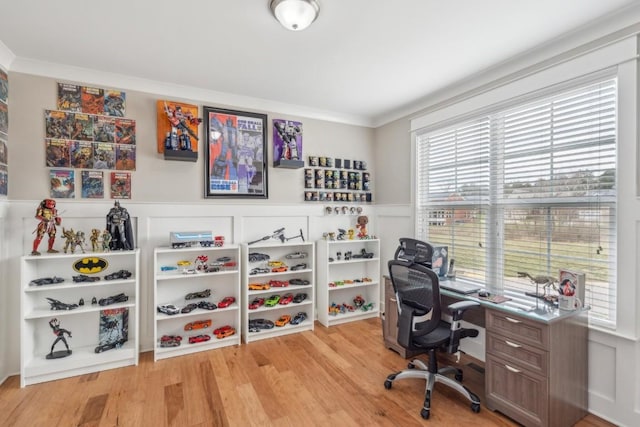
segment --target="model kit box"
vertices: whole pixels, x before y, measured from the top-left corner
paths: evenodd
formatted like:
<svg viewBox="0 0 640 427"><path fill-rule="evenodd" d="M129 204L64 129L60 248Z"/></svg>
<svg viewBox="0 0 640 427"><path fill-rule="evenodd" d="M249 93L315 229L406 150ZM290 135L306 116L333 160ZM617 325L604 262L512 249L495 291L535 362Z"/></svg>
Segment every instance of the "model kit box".
<svg viewBox="0 0 640 427"><path fill-rule="evenodd" d="M565 292L565 289L574 294L582 303L582 304L586 304L584 299L585 295L586 277L585 273L566 269L559 269L559 288Z"/></svg>

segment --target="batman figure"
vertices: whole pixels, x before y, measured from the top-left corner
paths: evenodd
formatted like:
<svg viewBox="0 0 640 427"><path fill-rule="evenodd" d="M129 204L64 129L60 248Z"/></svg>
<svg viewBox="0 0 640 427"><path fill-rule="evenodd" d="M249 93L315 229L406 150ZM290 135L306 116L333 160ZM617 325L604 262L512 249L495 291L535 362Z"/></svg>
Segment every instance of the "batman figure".
<svg viewBox="0 0 640 427"><path fill-rule="evenodd" d="M126 209L126 208L121 207L119 201L116 200L113 207L106 216L106 228L111 235L110 250L133 250L135 246L133 232L130 217Z"/></svg>

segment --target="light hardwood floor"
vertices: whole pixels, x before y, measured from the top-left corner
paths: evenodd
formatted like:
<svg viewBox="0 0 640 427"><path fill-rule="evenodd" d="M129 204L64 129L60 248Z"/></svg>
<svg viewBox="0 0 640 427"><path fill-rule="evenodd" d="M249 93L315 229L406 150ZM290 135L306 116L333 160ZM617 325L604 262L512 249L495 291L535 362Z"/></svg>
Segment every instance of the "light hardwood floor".
<svg viewBox="0 0 640 427"><path fill-rule="evenodd" d="M154 362L152 352L141 354L139 366L123 368L19 388L19 376L11 377L0 386L0 425L5 426L234 426L495 426L513 426L517 425L498 413L491 412L484 406L479 414L472 413L468 404L455 393L438 384L432 400L431 418L427 421L420 417L425 381L409 379L398 381L390 391L382 386L388 373L406 368L407 361L383 345L381 322L378 318L336 326L328 329L316 323L315 331L259 341L248 344ZM482 385L483 377L476 367L465 366L465 384L483 399ZM576 425L582 427L603 427L612 425L590 415Z"/></svg>

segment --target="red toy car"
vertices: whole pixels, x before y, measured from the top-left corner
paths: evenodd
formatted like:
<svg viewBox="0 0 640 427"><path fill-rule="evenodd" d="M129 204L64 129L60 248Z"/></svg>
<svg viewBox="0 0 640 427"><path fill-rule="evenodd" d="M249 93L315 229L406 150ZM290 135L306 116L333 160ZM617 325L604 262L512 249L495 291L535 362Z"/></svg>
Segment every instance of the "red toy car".
<svg viewBox="0 0 640 427"><path fill-rule="evenodd" d="M207 328L211 326L212 322L209 318L205 320L200 320L192 322L189 323L185 325L184 329L188 331L190 330Z"/></svg>
<svg viewBox="0 0 640 427"><path fill-rule="evenodd" d="M250 303L248 308L252 310L257 309L265 303L265 299L260 297L255 297L251 303Z"/></svg>
<svg viewBox="0 0 640 427"><path fill-rule="evenodd" d="M201 335L193 336L189 337L189 343L191 344L209 341L211 338L211 336L207 334L203 334Z"/></svg>
<svg viewBox="0 0 640 427"><path fill-rule="evenodd" d="M279 301L279 304L282 305L286 305L292 302L294 297L292 293L288 293L284 295L283 295Z"/></svg>
<svg viewBox="0 0 640 427"><path fill-rule="evenodd" d="M273 272L284 272L288 271L288 267L286 266L279 266L281 267L276 267L271 270Z"/></svg>
<svg viewBox="0 0 640 427"><path fill-rule="evenodd" d="M217 304L218 308L225 308L229 306L235 302L236 301L235 297L231 296L226 296L228 297L225 297Z"/></svg>
<svg viewBox="0 0 640 427"><path fill-rule="evenodd" d="M289 282L287 281L274 280L270 280L268 284L272 287L285 287L289 286Z"/></svg>
<svg viewBox="0 0 640 427"><path fill-rule="evenodd" d="M229 325L226 325L221 327L214 330L214 333L218 339L221 339L235 334L236 332L235 328L234 328Z"/></svg>

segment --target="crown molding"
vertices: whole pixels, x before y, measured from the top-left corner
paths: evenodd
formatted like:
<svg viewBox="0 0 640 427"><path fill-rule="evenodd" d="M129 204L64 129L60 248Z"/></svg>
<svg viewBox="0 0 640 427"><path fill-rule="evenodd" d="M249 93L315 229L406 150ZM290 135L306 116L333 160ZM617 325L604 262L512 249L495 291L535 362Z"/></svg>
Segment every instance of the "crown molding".
<svg viewBox="0 0 640 427"><path fill-rule="evenodd" d="M7 71L10 70L12 64L16 57L14 53L0 40L0 67Z"/></svg>

